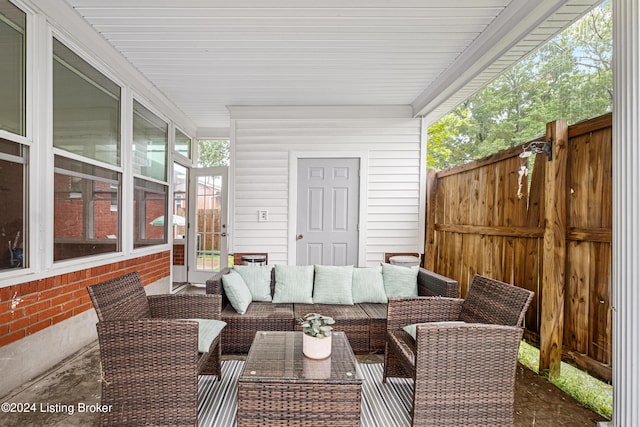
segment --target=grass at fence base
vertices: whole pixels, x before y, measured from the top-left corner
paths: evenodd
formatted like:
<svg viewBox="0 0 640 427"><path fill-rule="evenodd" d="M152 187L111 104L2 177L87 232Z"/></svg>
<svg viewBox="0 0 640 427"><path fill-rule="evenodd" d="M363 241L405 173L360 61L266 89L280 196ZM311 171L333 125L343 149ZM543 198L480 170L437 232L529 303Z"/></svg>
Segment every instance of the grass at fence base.
<svg viewBox="0 0 640 427"><path fill-rule="evenodd" d="M613 397L613 390L611 385L597 379L567 363L562 362L560 377L550 382L585 406L606 417L611 417L612 413ZM539 372L539 350L522 340L519 350L518 360L522 364L535 372Z"/></svg>

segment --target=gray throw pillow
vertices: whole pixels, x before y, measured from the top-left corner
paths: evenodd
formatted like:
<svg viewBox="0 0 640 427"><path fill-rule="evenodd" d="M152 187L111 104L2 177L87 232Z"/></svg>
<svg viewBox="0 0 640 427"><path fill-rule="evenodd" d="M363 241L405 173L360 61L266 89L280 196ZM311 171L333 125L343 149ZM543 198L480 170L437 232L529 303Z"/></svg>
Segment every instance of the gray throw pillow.
<svg viewBox="0 0 640 427"><path fill-rule="evenodd" d="M241 315L245 313L252 300L252 296L250 291L240 274L233 270L232 270L227 274L223 275L222 280L225 293L232 307Z"/></svg>
<svg viewBox="0 0 640 427"><path fill-rule="evenodd" d="M276 281L274 294L272 303L297 303L312 304L314 266L297 266L275 265L275 277Z"/></svg>
<svg viewBox="0 0 640 427"><path fill-rule="evenodd" d="M244 280L251 293L253 301L269 302L272 300L271 291L271 276L272 266L243 266L237 265L232 268L241 275Z"/></svg>
<svg viewBox="0 0 640 427"><path fill-rule="evenodd" d="M327 266L317 265L314 267L315 273L313 291L313 303L318 304L331 304L354 305L352 293L352 278L353 266Z"/></svg>
<svg viewBox="0 0 640 427"><path fill-rule="evenodd" d="M411 267L398 266L384 263L382 265L383 278L385 290L387 297L413 297L418 296L417 285L417 278L419 270L419 266Z"/></svg>
<svg viewBox="0 0 640 427"><path fill-rule="evenodd" d="M366 268L354 268L352 276L353 296L353 303L387 303L387 297L385 290L381 266Z"/></svg>

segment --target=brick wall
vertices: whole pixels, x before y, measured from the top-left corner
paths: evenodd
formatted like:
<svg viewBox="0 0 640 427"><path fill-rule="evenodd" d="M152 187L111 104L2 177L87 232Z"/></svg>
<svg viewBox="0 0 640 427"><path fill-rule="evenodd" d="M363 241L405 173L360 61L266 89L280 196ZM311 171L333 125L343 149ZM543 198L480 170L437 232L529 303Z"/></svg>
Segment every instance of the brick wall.
<svg viewBox="0 0 640 427"><path fill-rule="evenodd" d="M185 245L183 244L174 244L173 247L173 265L181 266L185 265Z"/></svg>
<svg viewBox="0 0 640 427"><path fill-rule="evenodd" d="M133 271L138 271L144 286L153 283L170 275L170 251L160 253L82 270L51 277L0 288L0 347L20 339L85 311L94 308L85 287Z"/></svg>

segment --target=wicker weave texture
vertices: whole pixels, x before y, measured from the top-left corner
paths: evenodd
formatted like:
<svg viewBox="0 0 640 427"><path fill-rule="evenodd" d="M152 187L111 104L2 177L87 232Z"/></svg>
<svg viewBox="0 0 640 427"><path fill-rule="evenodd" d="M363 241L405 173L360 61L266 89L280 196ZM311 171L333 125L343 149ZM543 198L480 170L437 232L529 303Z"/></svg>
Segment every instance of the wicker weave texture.
<svg viewBox="0 0 640 427"><path fill-rule="evenodd" d="M249 350L254 339L257 330L270 331L290 331L294 329L294 317L293 304L276 304L265 302L252 302L248 308L246 314L240 315L229 305L223 310L222 319L228 323L222 333L221 342L225 353L247 353Z"/></svg>
<svg viewBox="0 0 640 427"><path fill-rule="evenodd" d="M197 322L156 320L139 320L137 321L107 321L98 323L98 333L101 356L102 380L102 405L111 405L110 411L101 414L101 425L108 425L177 425L192 426L197 424L197 341L198 327Z"/></svg>
<svg viewBox="0 0 640 427"><path fill-rule="evenodd" d="M389 301L383 378L401 376L414 378L414 404L412 421L414 426L513 426L513 407L515 372L519 345L523 332L521 324L533 295L530 291L476 274L466 300L451 298L396 298ZM406 325L423 322L441 322L418 325L415 340L400 328ZM463 321L459 323L442 323L442 321Z"/></svg>
<svg viewBox="0 0 640 427"><path fill-rule="evenodd" d="M362 379L357 369L357 363L344 333L338 332L333 334L332 352L330 358L323 360L312 360L305 357L302 352L302 332L268 332L258 331L256 335L238 383L238 408L237 419L239 427L252 426L360 426Z"/></svg>
<svg viewBox="0 0 640 427"><path fill-rule="evenodd" d="M222 277L231 270L226 268L210 276L206 283L206 294L222 295L222 320L228 323L222 334L222 350L224 354L248 352L255 333L259 330L282 330L289 331L297 329L295 319L309 312L318 312L336 318L336 330L344 330L348 335L354 351L358 353L384 352L387 310L387 304L358 304L351 306L309 304L305 305L295 304L295 310L286 320L283 309L272 310L266 307L270 303L252 302L244 315L238 315L228 302L222 283ZM418 296L440 296L455 297L458 293L458 285L457 281L421 268L418 274ZM275 288L275 275L272 269L271 286L272 296Z"/></svg>
<svg viewBox="0 0 640 427"><path fill-rule="evenodd" d="M163 295L147 297L137 272L118 277L87 288L99 318L97 327L100 350L102 374L102 405L111 405L111 410L101 414L101 424L122 426L145 425L164 425L197 426L197 388L198 374L210 374L219 376L221 371L219 337L213 341L207 353L198 354L198 322L186 319L200 318L220 319L221 295Z"/></svg>
<svg viewBox="0 0 640 427"><path fill-rule="evenodd" d="M310 304L294 304L294 314L296 318L302 318L306 313L315 312L332 317L336 322L333 328L336 331L344 331L354 352L360 353L369 351L369 316L357 305ZM299 325L295 325L297 330L302 330Z"/></svg>
<svg viewBox="0 0 640 427"><path fill-rule="evenodd" d="M416 362L414 386L413 426L441 426L445 427L480 426L512 426L514 422L514 385L519 344L523 333L522 328L509 326L468 324L470 325L431 325L418 328L416 344ZM438 363L433 363L436 356Z"/></svg>
<svg viewBox="0 0 640 427"><path fill-rule="evenodd" d="M468 322L487 323L504 325L521 326L528 307L533 297L533 292L496 280L476 274L464 303L459 319Z"/></svg>
<svg viewBox="0 0 640 427"><path fill-rule="evenodd" d="M87 287L88 292L91 298L98 317L99 321L110 320L133 319L149 318L151 314L147 297L145 293L139 277L136 272L132 272L119 277L115 278Z"/></svg>

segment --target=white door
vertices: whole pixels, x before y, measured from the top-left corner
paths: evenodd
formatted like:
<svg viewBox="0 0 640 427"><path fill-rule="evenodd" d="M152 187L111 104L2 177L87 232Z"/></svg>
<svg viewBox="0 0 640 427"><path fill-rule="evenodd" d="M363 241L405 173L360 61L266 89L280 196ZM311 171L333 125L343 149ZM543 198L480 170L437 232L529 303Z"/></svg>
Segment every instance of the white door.
<svg viewBox="0 0 640 427"><path fill-rule="evenodd" d="M217 168L197 168L191 169L189 184L189 224L188 277L190 283L203 284L215 272L228 265L227 223L227 167Z"/></svg>
<svg viewBox="0 0 640 427"><path fill-rule="evenodd" d="M298 163L298 193L296 235L297 244L296 261L298 265L322 264L327 265L357 265L358 258L359 178L360 159L356 158L299 158Z"/></svg>

